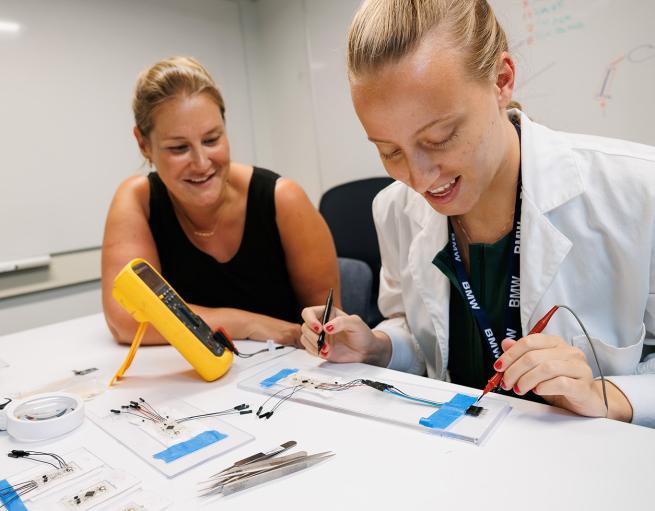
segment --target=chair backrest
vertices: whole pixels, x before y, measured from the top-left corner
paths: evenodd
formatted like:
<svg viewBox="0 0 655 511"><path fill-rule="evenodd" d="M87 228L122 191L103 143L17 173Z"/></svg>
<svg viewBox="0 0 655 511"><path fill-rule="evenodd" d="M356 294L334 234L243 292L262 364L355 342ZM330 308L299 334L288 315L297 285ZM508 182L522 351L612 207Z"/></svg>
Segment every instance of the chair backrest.
<svg viewBox="0 0 655 511"><path fill-rule="evenodd" d="M335 242L337 254L340 258L354 259L365 262L369 266L372 276L372 282L370 286L370 305L366 314L345 310L352 314L357 313L370 326L377 324L382 318L377 307L377 299L379 287L379 276L381 264L377 235L372 214L372 203L374 198L380 190L393 183L393 179L389 177L375 177L349 182L335 187L325 192L320 201L319 210L327 222ZM345 305L344 294L351 292L356 293L359 298L363 295L363 291L350 291L351 284L344 281L343 275L344 265L340 262L342 273L342 299Z"/></svg>
<svg viewBox="0 0 655 511"><path fill-rule="evenodd" d="M362 261L348 258L338 257L340 273L341 289L341 302L343 310L349 314L355 314L359 316L367 323L371 314L371 310L373 275L369 265Z"/></svg>
<svg viewBox="0 0 655 511"><path fill-rule="evenodd" d="M362 260L369 265L377 283L380 267L380 257L377 237L372 214L372 201L378 192L393 182L391 177L374 177L346 183L332 188L324 193L320 201L319 210L325 219L330 229L335 242L337 255L343 257Z"/></svg>

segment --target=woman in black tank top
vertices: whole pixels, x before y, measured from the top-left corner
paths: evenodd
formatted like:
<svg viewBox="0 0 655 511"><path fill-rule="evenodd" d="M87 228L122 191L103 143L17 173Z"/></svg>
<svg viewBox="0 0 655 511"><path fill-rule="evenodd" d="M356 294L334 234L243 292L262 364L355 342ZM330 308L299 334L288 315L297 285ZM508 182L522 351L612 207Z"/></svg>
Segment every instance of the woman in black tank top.
<svg viewBox="0 0 655 511"><path fill-rule="evenodd" d="M137 323L110 298L113 278L129 260L138 257L148 260L195 311L213 328L223 326L233 338L271 339L288 344L299 344L301 307L324 301L330 286L338 290L338 268L334 246L327 226L302 190L297 184L270 171L232 162L224 123L225 107L220 93L205 69L193 59L176 57L159 62L139 77L133 103L136 125L134 132L143 156L157 169L148 175L128 178L118 189L108 215L103 246L103 303L108 324L117 340L129 343ZM151 328L144 341L152 343L164 342Z"/></svg>

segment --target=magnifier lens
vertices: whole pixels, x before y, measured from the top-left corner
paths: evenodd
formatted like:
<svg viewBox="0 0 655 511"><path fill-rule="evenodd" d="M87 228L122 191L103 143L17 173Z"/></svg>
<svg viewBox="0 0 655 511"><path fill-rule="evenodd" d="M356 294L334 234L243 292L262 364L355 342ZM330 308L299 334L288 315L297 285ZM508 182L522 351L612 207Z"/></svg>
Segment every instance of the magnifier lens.
<svg viewBox="0 0 655 511"><path fill-rule="evenodd" d="M47 397L42 397L27 401L18 406L14 412L14 416L19 420L34 421L42 421L60 417L69 412L74 411L77 405L75 400L67 396L49 396Z"/></svg>

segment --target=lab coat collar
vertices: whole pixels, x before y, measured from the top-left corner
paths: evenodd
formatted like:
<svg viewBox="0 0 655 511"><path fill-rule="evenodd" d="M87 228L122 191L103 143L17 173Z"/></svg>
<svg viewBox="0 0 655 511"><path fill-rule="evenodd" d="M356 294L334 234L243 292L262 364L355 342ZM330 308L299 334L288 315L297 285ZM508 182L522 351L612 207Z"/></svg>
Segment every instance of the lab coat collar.
<svg viewBox="0 0 655 511"><path fill-rule="evenodd" d="M547 214L583 193L584 185L575 155L570 145L562 134L530 121L525 114L517 110L512 110L508 114L520 116L521 128L521 154L522 176L521 249L520 265L521 285L521 319L524 336L553 303L540 304L548 290L560 267L573 245L571 241L551 223Z"/></svg>
<svg viewBox="0 0 655 511"><path fill-rule="evenodd" d="M513 109L507 113L512 117L519 117L521 125L521 148L522 184L524 195L528 196L539 212L546 213L558 207L584 192L584 187L579 168L572 148L563 134L533 122L521 111Z"/></svg>

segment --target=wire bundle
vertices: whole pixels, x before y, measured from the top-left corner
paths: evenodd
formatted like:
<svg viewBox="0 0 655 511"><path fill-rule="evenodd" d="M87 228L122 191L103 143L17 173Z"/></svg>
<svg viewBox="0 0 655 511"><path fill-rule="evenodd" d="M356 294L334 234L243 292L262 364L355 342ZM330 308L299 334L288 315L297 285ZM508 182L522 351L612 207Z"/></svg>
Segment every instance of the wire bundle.
<svg viewBox="0 0 655 511"><path fill-rule="evenodd" d="M13 450L8 453L8 457L17 458L26 458L38 462L50 465L57 470L43 474L38 478L21 482L14 485L10 485L0 488L0 509L7 508L10 504L24 495L36 489L41 485L46 483L52 479L54 475L61 473L61 471L68 471L73 469L61 456L53 453L48 453L36 451L17 450ZM39 459L39 457L49 457L55 462Z"/></svg>
<svg viewBox="0 0 655 511"><path fill-rule="evenodd" d="M140 418L144 421L147 420L157 424L163 424L169 421L176 424L199 419L229 415L242 415L252 413L249 405L244 403L225 410L172 419L167 415L165 416L161 414L152 406L140 397L138 401L130 401L130 404L121 406L121 409L111 409L110 411L116 415L123 414L133 415Z"/></svg>
<svg viewBox="0 0 655 511"><path fill-rule="evenodd" d="M302 384L294 385L295 386L286 387L273 394L266 399L258 409L256 413L256 416L261 419L269 419L273 414L282 404L288 400L299 390L306 387ZM262 413L263 408L270 400L275 398L283 393L288 393L282 397L280 397L278 402L267 412Z"/></svg>
<svg viewBox="0 0 655 511"><path fill-rule="evenodd" d="M430 400L408 394L394 386L390 384L364 379L357 379L344 383L331 383L325 382L311 386L317 390L336 392L344 391L363 386L367 386L380 391L385 392L394 396L428 406L437 408L441 407L443 403ZM258 409L256 415L260 418L269 419L278 408L298 391L306 387L312 383L311 378L300 378L297 385L285 387L268 397ZM262 412L268 402L278 396L279 401L275 404L271 410L267 412Z"/></svg>

